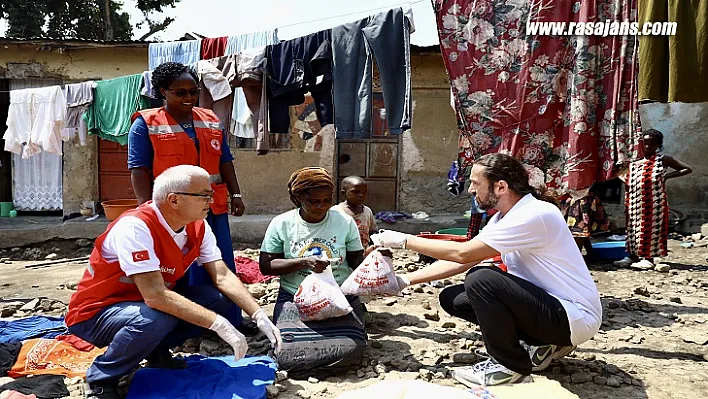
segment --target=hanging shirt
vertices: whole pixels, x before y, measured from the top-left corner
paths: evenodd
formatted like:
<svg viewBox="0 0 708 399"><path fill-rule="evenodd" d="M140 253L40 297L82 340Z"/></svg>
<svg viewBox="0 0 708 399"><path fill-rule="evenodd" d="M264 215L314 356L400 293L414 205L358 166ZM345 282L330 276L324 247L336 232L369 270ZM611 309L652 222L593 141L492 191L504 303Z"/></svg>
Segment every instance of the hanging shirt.
<svg viewBox="0 0 708 399"><path fill-rule="evenodd" d="M184 41L161 43L151 43L149 46L149 69L153 70L162 63L169 62L175 62L187 65L194 63L200 60L201 40L193 40L189 41Z"/></svg>
<svg viewBox="0 0 708 399"><path fill-rule="evenodd" d="M122 145L126 145L128 141L128 135L131 125L131 116L137 111L151 107L148 99L140 94L144 77L140 74L96 82L94 93L94 102L87 110L83 118L87 125L90 133L98 136L104 139L116 142Z"/></svg>
<svg viewBox="0 0 708 399"><path fill-rule="evenodd" d="M226 54L225 52L227 44L227 37L219 37L217 38L206 38L202 39L201 50L201 59L204 60L220 57Z"/></svg>
<svg viewBox="0 0 708 399"><path fill-rule="evenodd" d="M8 128L4 136L5 144L5 151L21 154L24 159L43 151L42 150L62 156L62 131L66 114L66 99L60 86L50 86L46 87L17 90L11 91L7 123Z"/></svg>
<svg viewBox="0 0 708 399"><path fill-rule="evenodd" d="M86 141L88 130L87 126L82 117L90 105L93 101L93 90L96 82L90 81L80 83L67 85L65 89L67 107L66 114L65 125L62 133L62 137L65 141L72 140L77 133L78 134L81 145L86 145Z"/></svg>
<svg viewBox="0 0 708 399"><path fill-rule="evenodd" d="M244 70L250 69L260 68L265 55L265 46L278 43L277 30L266 30L264 31L245 34L229 36L227 40L226 55L239 53L243 53L240 61ZM231 116L233 129L230 131L238 137L245 138L256 138L254 127L252 120L253 115L247 104L246 98L242 88L237 87L234 91L234 98ZM265 147L262 142L261 147Z"/></svg>

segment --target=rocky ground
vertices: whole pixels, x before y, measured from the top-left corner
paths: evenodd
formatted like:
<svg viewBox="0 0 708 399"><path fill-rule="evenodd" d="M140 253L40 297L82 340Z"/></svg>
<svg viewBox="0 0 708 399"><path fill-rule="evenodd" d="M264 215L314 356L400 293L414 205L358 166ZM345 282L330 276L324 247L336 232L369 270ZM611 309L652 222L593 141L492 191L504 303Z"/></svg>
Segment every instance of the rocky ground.
<svg viewBox="0 0 708 399"><path fill-rule="evenodd" d="M582 398L660 399L673 398L692 399L703 398L708 392L708 296L708 238L675 236L670 242L671 253L656 270L619 269L607 263L595 262L589 265L602 296L604 314L601 332L569 357L556 362L538 377L558 380L566 388ZM478 328L470 323L449 317L438 307L437 296L442 287L462 281L458 278L431 285L408 288L401 298L382 298L368 304L369 347L360 367L351 370L345 375L320 381L313 378L304 381L288 379L286 373L279 371L277 384L269 389L269 395L281 398L334 398L344 391L366 386L384 379L420 379L444 385L461 386L448 377L450 369L477 361L473 349L483 346ZM35 248L19 248L0 251L0 291L3 301L0 305L1 317L21 317L36 314L61 315L87 263L82 258L90 253L90 241L80 240L68 242L50 242ZM176 350L181 353L226 354L231 350L217 338L210 336L189 341ZM268 284L252 284L249 289L263 306L270 311L277 292L277 280ZM417 256L405 251L396 252L396 269L412 271L422 266ZM261 336L250 340L251 354L268 352L268 342ZM80 397L81 379L67 379L73 397ZM241 253L256 259L258 251L246 249ZM60 264L46 264L60 259L74 259Z"/></svg>

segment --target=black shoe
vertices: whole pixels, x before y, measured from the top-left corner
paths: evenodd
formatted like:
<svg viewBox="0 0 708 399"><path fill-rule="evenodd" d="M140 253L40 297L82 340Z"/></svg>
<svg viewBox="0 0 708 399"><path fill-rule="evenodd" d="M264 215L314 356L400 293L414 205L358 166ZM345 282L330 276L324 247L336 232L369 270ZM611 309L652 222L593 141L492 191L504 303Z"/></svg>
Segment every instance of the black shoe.
<svg viewBox="0 0 708 399"><path fill-rule="evenodd" d="M240 325L235 328L245 336L254 336L260 333L260 329L257 326L257 324L251 321L243 321Z"/></svg>
<svg viewBox="0 0 708 399"><path fill-rule="evenodd" d="M179 370L180 369L187 369L187 361L181 358L176 358L168 351L154 353L154 352L147 357L146 359L148 363L146 367L152 368L171 369Z"/></svg>
<svg viewBox="0 0 708 399"><path fill-rule="evenodd" d="M117 384L114 382L107 382L105 383L88 383L84 391L84 397L87 399L122 399L125 397L119 394L117 390Z"/></svg>

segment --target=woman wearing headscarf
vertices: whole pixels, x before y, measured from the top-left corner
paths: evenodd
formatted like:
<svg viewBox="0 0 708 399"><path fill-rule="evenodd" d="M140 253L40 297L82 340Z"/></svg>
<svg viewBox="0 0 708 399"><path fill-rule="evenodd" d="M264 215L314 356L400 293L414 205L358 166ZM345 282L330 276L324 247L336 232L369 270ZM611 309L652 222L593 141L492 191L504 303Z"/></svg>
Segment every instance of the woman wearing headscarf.
<svg viewBox="0 0 708 399"><path fill-rule="evenodd" d="M291 201L296 208L275 217L269 225L261 247L260 268L263 275L280 275L280 288L273 317L283 334L284 343L276 354L280 368L288 371L291 376L326 376L346 371L351 365L359 363L366 344L362 307L358 297L351 296L347 298L355 311L346 316L322 321L302 323L293 302L295 293L304 279L312 273L321 273L330 265L336 282L341 285L362 261L364 251L355 221L331 208L333 204L334 183L325 169L308 166L293 173L288 184L288 191Z"/></svg>

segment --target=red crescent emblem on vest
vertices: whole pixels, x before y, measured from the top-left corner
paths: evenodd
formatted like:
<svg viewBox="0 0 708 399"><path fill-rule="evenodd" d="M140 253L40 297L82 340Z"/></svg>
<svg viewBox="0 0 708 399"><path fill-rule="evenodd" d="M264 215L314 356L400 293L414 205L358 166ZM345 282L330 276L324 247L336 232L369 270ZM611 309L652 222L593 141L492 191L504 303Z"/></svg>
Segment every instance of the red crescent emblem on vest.
<svg viewBox="0 0 708 399"><path fill-rule="evenodd" d="M220 148L221 143L216 139L211 140L211 143L210 143L213 148L218 151L222 148Z"/></svg>
<svg viewBox="0 0 708 399"><path fill-rule="evenodd" d="M144 251L140 251L132 252L132 257L134 262L138 262L142 261L149 260L149 254L147 250L142 250Z"/></svg>

